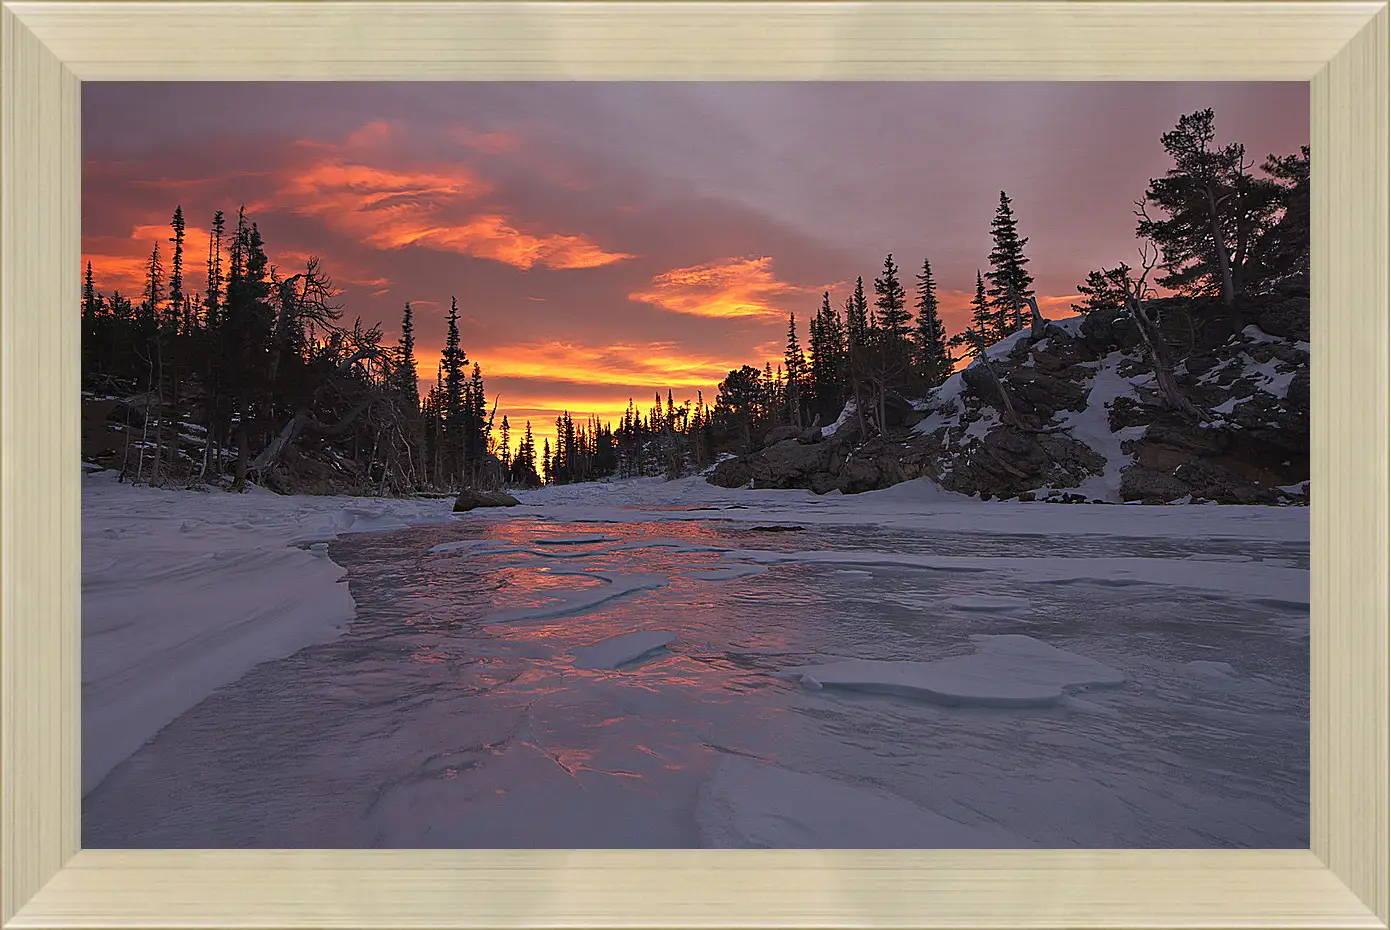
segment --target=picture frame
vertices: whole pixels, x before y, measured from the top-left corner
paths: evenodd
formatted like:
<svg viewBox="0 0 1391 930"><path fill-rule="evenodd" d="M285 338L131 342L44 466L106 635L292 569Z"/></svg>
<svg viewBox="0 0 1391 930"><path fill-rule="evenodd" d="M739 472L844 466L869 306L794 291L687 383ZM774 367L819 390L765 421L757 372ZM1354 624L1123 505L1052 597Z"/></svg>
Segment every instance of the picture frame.
<svg viewBox="0 0 1391 930"><path fill-rule="evenodd" d="M0 927L186 926L679 927L1162 927L1386 927L1391 916L1388 817L1388 521L1391 517L1391 341L1388 74L1391 14L1383 2L679 2L14 2L3 0L0 106L0 868ZM423 851L80 850L80 519L79 428L80 88L86 80L870 79L887 80L1011 79L1310 80L1312 192L1311 841L1310 850L934 851L883 850Z"/></svg>

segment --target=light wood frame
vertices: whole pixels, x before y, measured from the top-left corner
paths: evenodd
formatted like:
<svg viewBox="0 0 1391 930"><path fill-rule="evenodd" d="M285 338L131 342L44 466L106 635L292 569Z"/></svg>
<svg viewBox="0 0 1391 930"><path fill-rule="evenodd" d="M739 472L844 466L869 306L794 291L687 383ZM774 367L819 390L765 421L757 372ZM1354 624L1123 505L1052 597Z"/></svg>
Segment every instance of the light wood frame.
<svg viewBox="0 0 1391 930"><path fill-rule="evenodd" d="M1391 355L1388 295L1388 11L1385 3L472 3L0 2L4 68L0 99L0 821L0 925L7 927L271 926L978 927L1387 927L1388 908L1388 383ZM251 79L981 79L1309 79L1314 163L1311 851L923 852L743 851L499 852L81 851L79 823L79 93L82 80Z"/></svg>

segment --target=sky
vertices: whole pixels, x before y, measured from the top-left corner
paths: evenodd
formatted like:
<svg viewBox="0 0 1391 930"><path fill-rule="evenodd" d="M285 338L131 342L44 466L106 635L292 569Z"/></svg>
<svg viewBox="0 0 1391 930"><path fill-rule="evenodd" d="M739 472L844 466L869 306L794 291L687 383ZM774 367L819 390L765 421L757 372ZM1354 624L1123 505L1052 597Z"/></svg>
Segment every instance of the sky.
<svg viewBox="0 0 1391 930"><path fill-rule="evenodd" d="M1212 106L1220 142L1242 141L1256 161L1309 144L1307 83L107 83L83 84L83 250L100 290L139 294L142 263L157 240L167 260L170 215L181 204L188 223L189 282L200 289L212 212L245 206L262 231L272 263L289 276L314 254L340 290L345 319L377 323L394 343L406 301L414 310L422 391L433 382L451 297L459 299L462 345L517 432L529 418L538 437L552 435L559 410L617 420L630 397L645 410L655 391L713 402L716 385L732 367L781 358L791 312L802 337L826 289L838 309L859 275L869 287L891 251L913 298L912 277L930 258L948 331L963 329L977 269L984 270L1000 190L1011 196L1044 316L1063 317L1087 270L1136 260L1133 203L1168 166L1158 138L1184 113Z"/></svg>

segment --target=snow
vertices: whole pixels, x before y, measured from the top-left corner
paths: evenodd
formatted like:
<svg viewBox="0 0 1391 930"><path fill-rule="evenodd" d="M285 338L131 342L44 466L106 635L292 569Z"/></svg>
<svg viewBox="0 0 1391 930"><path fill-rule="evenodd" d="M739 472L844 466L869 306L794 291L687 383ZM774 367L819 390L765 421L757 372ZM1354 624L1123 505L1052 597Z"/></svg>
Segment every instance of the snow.
<svg viewBox="0 0 1391 930"><path fill-rule="evenodd" d="M1233 666L1226 662L1205 660L1197 660L1186 663L1185 667L1200 675L1217 678L1228 678L1235 677L1237 673Z"/></svg>
<svg viewBox="0 0 1391 930"><path fill-rule="evenodd" d="M1030 328L1026 327L1002 339L988 347L986 351L987 357L991 359L1001 359L1007 357L1012 350L1022 341L1030 339Z"/></svg>
<svg viewBox="0 0 1391 930"><path fill-rule="evenodd" d="M925 435L931 434L943 427L953 424L964 410L964 405L961 398L966 386L962 374L959 370L953 374L939 386L931 391L928 397L928 406L932 413L914 426L914 432Z"/></svg>
<svg viewBox="0 0 1391 930"><path fill-rule="evenodd" d="M1089 499L1120 503L1120 486L1121 472L1132 463L1131 457L1122 451L1122 443L1140 437L1146 431L1143 426L1126 427L1112 433L1107 413L1117 397L1134 396L1132 382L1119 374L1118 367L1127 357L1119 350L1102 359L1090 386L1085 408L1081 412L1065 411L1054 418L1072 437L1088 446L1106 459L1103 474L1086 479L1077 488L1061 489L1068 493L1081 494ZM1049 492L1045 490L1038 492L1041 497Z"/></svg>
<svg viewBox="0 0 1391 930"><path fill-rule="evenodd" d="M1239 397L1233 396L1221 404L1216 406L1211 409L1212 413L1223 415L1228 415L1234 412L1237 406L1249 400L1249 397Z"/></svg>
<svg viewBox="0 0 1391 930"><path fill-rule="evenodd" d="M1133 556L1067 557L947 556L857 549L849 550L828 549L808 551L730 549L725 557L766 564L789 563L894 567L945 572L973 572L997 578L1007 573L1013 583L1022 586L1037 584L1091 584L1115 587L1147 585L1198 590L1283 603L1295 607L1307 607L1309 600L1309 572L1264 562L1244 564L1240 571L1233 571L1230 563ZM1307 630L1307 621L1300 620L1301 627Z"/></svg>
<svg viewBox="0 0 1391 930"><path fill-rule="evenodd" d="M587 646L578 647L572 650L577 668L614 670L652 656L662 650L678 636L674 631L639 631L618 635Z"/></svg>
<svg viewBox="0 0 1391 930"><path fill-rule="evenodd" d="M821 435L828 438L834 435L850 418L856 414L856 403L852 400L846 403L836 420L831 424L821 428Z"/></svg>
<svg viewBox="0 0 1391 930"><path fill-rule="evenodd" d="M808 490L730 489L713 486L697 476L669 481L659 478L624 479L600 486L569 485L514 492L520 506L476 513L475 522L532 518L579 523L666 522L717 520L749 524L792 522L802 525L870 525L918 533L969 530L982 534L1194 539L1260 539L1305 542L1309 532L1309 513L1301 508L1250 506L1161 506L1068 505L1065 521L1054 506L1027 502L989 502L946 491L928 479L918 479L881 490L849 495L817 495Z"/></svg>
<svg viewBox="0 0 1391 930"><path fill-rule="evenodd" d="M1058 704L1067 693L1091 687L1116 687L1126 682L1125 674L1098 662L1057 648L1028 636L1014 634L993 636L975 635L976 651L969 655L951 657L932 662L866 660L862 659L785 669L786 674L800 675L803 683L813 688L830 687L911 697L941 704L992 707L1037 707Z"/></svg>
<svg viewBox="0 0 1391 930"><path fill-rule="evenodd" d="M448 501L372 501L325 497L282 497L266 492L241 494L165 491L116 483L112 470L84 475L82 521L83 557L83 695L82 789L85 794L158 731L221 686L233 682L257 664L339 636L354 615L354 603L342 581L344 570L327 558L326 547L296 548L298 542L332 539L342 531L448 521Z"/></svg>
<svg viewBox="0 0 1391 930"><path fill-rule="evenodd" d="M984 502L949 493L925 478L857 496L721 489L694 479L636 479L517 492L519 507L476 514L454 530L449 500L407 501L133 489L100 472L84 478L84 793L173 719L257 664L333 638L355 611L327 542L345 533L439 523L400 563L425 581L398 593L395 573L365 578L390 587L374 597L451 596L450 573L515 572L487 619L520 625L415 630L409 642L447 657L439 664L405 661L399 682L319 659L308 691L297 659L288 692L315 700L286 707L283 731L209 722L226 704L196 708L92 797L107 826L123 817L192 841L329 839L390 846L718 846L826 848L1100 846L1206 842L1298 845L1307 826L1285 829L1264 782L1225 794L1234 762L1211 753L1276 723L1272 739L1242 743L1256 783L1308 721L1268 710L1275 689L1297 689L1298 674L1269 674L1268 637L1307 658L1308 509L1267 507L1135 507ZM266 713L261 675L227 690L247 712ZM923 551L936 533L970 535L962 556ZM251 783L275 804L254 793L231 808L218 786ZM748 526L803 525L807 533L759 534ZM536 571L565 577L560 585L516 583ZM427 693L428 701L381 702L382 695ZM193 816L199 798L211 798L206 829ZM127 804L138 788L151 800L143 811ZM426 598L410 609L433 615L439 605ZM1297 763L1271 780L1299 780ZM269 767L260 741L280 749ZM1178 729L1154 735L1171 713ZM1171 600L1199 613L1178 618ZM769 676L795 673L802 688ZM1024 629L1035 635L976 635Z"/></svg>
<svg viewBox="0 0 1391 930"><path fill-rule="evenodd" d="M1050 320L1048 325L1058 327L1071 336L1075 338L1080 335L1082 326L1086 320L1086 316L1081 314L1070 317L1064 318L1057 320Z"/></svg>
<svg viewBox="0 0 1391 930"><path fill-rule="evenodd" d="M732 756L723 760L701 790L696 812L702 846L731 848L1021 848L1033 845L994 825L967 825L945 817L891 793L867 787L855 786L821 775L798 772L766 762Z"/></svg>

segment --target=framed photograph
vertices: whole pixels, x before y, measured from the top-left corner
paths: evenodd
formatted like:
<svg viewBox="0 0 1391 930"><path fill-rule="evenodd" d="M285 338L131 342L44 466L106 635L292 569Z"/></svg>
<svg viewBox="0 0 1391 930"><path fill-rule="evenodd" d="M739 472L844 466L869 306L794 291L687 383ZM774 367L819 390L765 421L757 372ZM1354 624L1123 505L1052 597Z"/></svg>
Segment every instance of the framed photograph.
<svg viewBox="0 0 1391 930"><path fill-rule="evenodd" d="M1187 926L1386 927L1389 918L1391 387L1391 13L1383 3L130 3L0 2L0 856L0 926Z"/></svg>

